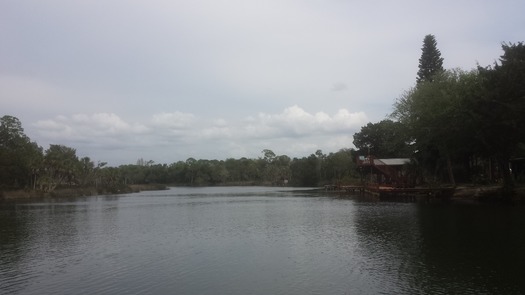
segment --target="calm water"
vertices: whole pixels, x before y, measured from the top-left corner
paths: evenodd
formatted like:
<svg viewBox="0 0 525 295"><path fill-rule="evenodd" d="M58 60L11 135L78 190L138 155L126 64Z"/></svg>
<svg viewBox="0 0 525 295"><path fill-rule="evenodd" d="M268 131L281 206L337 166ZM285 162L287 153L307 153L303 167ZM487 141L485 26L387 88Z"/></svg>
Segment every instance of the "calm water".
<svg viewBox="0 0 525 295"><path fill-rule="evenodd" d="M174 188L166 191L114 196L41 200L36 202L0 203L0 294L525 294L525 207L505 206L465 204L381 202L356 196L340 196L301 192L281 191L271 188Z"/></svg>

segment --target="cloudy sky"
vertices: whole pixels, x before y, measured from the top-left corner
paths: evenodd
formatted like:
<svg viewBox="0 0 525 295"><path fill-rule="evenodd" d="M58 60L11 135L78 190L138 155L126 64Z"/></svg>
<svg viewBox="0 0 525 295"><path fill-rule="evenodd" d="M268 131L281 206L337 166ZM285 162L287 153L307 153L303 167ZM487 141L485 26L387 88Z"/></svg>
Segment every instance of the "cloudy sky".
<svg viewBox="0 0 525 295"><path fill-rule="evenodd" d="M265 148L292 157L307 156L319 149L326 153L353 147L352 135L368 122L378 122L392 111L392 105L399 95L414 85L423 38L427 34L435 34L446 68L473 69L478 63L484 66L494 63L501 54L501 43L525 41L525 2L521 0L368 1L338 0L194 0L190 1L136 0L75 1L67 0L2 0L0 4L0 115L11 115L20 118L27 135L46 149L51 144L63 144L77 149L77 155L116 165L134 163L140 158L167 164L192 157L199 159L257 158Z"/></svg>

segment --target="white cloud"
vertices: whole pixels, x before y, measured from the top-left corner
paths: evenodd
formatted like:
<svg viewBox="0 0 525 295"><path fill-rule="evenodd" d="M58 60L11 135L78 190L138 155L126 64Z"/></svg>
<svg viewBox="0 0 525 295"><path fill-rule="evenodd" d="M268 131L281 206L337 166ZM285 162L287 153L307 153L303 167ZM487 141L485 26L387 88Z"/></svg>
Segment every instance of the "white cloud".
<svg viewBox="0 0 525 295"><path fill-rule="evenodd" d="M132 135L143 134L149 130L145 125L136 123L130 124L121 119L118 115L111 113L97 113L92 115L82 114L77 114L70 116L60 115L53 119L43 120L37 121L34 125L42 136L54 140L61 140L67 142L72 141L91 142L101 144L109 139L114 142L117 137L123 137Z"/></svg>
<svg viewBox="0 0 525 295"><path fill-rule="evenodd" d="M109 134L110 135L122 133L142 133L148 131L147 127L141 124L130 124L121 119L120 117L113 113L98 113L90 116L83 114L77 114L72 116L71 120L75 125L80 126L91 127L91 130L97 133L105 135Z"/></svg>
<svg viewBox="0 0 525 295"><path fill-rule="evenodd" d="M292 136L295 137L324 134L330 134L338 132L343 132L358 128L368 122L367 116L362 112L351 113L345 109L340 109L335 115L331 116L323 112L318 112L314 114L309 113L295 104L294 106L287 108L280 114L270 114L260 113L255 119L251 118L248 119L249 124L243 129L252 136L257 137Z"/></svg>
<svg viewBox="0 0 525 295"><path fill-rule="evenodd" d="M153 115L151 122L154 126L159 127L171 129L186 129L191 128L194 123L196 118L194 114L178 112L174 112L172 113L162 113Z"/></svg>
<svg viewBox="0 0 525 295"><path fill-rule="evenodd" d="M296 154L310 148L312 152L323 147L333 149L348 147L348 140L340 141L339 138L352 134L368 121L366 116L363 112L351 113L343 108L331 116L322 112L312 114L295 105L277 114L263 114L244 120L226 120L219 118L199 118L192 114L179 112L153 114L148 123L128 122L114 113L76 114L71 116L61 115L53 119L41 120L34 124L40 137L74 147L87 152L90 148L97 147L98 158L115 158L103 150L106 144L109 150L120 149L122 154L138 149L144 154L134 156L146 158L164 155L168 159L156 159L156 162L169 161L174 159L173 147L185 146L185 150L176 152L178 158L186 158L198 154L206 158L214 157L219 158L253 156L265 148L276 149ZM336 147L332 146L334 142L342 143L346 146ZM151 148L152 152L145 152L144 148ZM296 137L300 137L305 140L297 142ZM213 152L204 152L212 148Z"/></svg>

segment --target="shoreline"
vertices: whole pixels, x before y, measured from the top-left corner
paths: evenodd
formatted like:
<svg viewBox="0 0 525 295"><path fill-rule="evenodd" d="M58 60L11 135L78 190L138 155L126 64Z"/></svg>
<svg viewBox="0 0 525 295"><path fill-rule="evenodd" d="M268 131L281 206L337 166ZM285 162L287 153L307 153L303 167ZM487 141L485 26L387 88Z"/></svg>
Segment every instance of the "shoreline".
<svg viewBox="0 0 525 295"><path fill-rule="evenodd" d="M393 193L390 197L391 199L404 198L415 199L413 200L424 198L438 199L455 202L466 202L495 203L499 202L504 203L525 203L525 186L521 185L516 186L511 194L504 192L502 186L498 185L481 185L463 184L454 188L450 195L442 196L435 196L418 193L411 194L407 192L402 193L398 195ZM347 190L319 188L319 189L313 191L323 191L327 193L346 194L355 194L357 191L347 191ZM360 193L376 195L379 194L365 191ZM389 199L389 197L385 197L385 199ZM450 187L444 187L445 189Z"/></svg>
<svg viewBox="0 0 525 295"><path fill-rule="evenodd" d="M143 191L155 191L168 189L169 185L159 184L134 184L111 189L91 187L79 188L59 188L52 192L44 192L29 190L18 190L0 191L0 201L46 198L56 198L81 197L107 195L113 195L131 193L137 193ZM497 185L461 185L456 187L452 195L444 200L448 200L456 202L525 202L525 186L517 186L512 195L505 195L502 191L502 187ZM313 188L309 191L315 192L319 192L323 191L328 192L341 193L341 191L327 191L322 188ZM244 185L248 187L252 185Z"/></svg>
<svg viewBox="0 0 525 295"><path fill-rule="evenodd" d="M495 202L499 201L504 202L512 202L514 201L521 202L525 201L525 186L516 186L513 191L510 195L504 192L502 186L496 185L484 185L480 186L470 185L464 186L459 186L455 189L454 193L451 198L451 200L456 201L468 201L491 202Z"/></svg>
<svg viewBox="0 0 525 295"><path fill-rule="evenodd" d="M111 189L91 187L75 188L59 188L51 192L45 192L30 190L16 190L0 191L0 201L32 199L43 198L80 197L104 195L112 195L130 193L137 193L143 191L147 191L166 190L168 186L161 184L132 184L134 185L129 185Z"/></svg>

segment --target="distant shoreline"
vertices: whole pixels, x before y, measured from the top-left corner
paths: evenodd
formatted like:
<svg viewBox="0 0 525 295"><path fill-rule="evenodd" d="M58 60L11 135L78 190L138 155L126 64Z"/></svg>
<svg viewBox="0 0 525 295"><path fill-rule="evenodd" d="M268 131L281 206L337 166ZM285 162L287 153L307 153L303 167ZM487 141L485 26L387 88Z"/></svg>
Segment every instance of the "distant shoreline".
<svg viewBox="0 0 525 295"><path fill-rule="evenodd" d="M150 191L167 190L171 185L159 184L134 184L112 189L90 187L80 188L61 188L57 189L52 192L45 192L29 190L18 190L0 191L0 201L14 200L35 199L41 198L82 197L104 195L111 195L131 193L137 193L143 191ZM457 187L449 200L460 202L468 202L472 201L477 202L512 201L525 202L525 186L520 186L516 187L513 196L503 196L501 186L493 185L463 185ZM341 193L341 191L326 191L323 187L311 188L307 190L299 190L303 192L307 191L312 192L326 192ZM249 187L254 185L231 185L234 186L244 186Z"/></svg>
<svg viewBox="0 0 525 295"><path fill-rule="evenodd" d="M133 184L113 189L91 187L75 188L60 188L50 192L45 192L30 190L16 190L0 191L0 200L12 200L31 199L53 197L81 197L86 196L109 195L131 193L135 193L143 191L167 190L168 186L161 184Z"/></svg>

